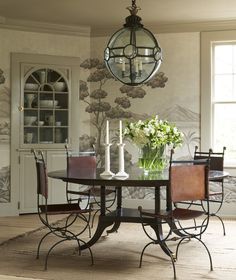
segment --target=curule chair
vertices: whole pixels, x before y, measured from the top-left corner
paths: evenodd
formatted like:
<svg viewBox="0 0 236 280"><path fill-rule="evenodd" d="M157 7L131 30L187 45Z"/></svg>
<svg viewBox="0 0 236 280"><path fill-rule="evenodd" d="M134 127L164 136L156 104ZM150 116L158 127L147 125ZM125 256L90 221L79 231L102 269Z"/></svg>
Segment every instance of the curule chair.
<svg viewBox="0 0 236 280"><path fill-rule="evenodd" d="M211 208L210 216L217 217L220 221L222 225L223 229L223 235L225 235L226 234L225 227L224 223L222 219L218 214L218 213L222 207L224 200L224 178L220 179L214 180L214 184L216 181L215 187L216 185L218 189L215 191L209 191L209 202L216 206L215 210ZM211 149L210 148L208 152L204 152L198 151L198 146L195 146L194 157L194 159L198 159L209 158L210 160L210 170L214 170L223 171L224 169L224 155L226 148L227 147L223 147L223 151L221 152L215 152ZM202 201L202 206L205 211L206 211L205 207L203 202Z"/></svg>
<svg viewBox="0 0 236 280"><path fill-rule="evenodd" d="M178 256L179 247L184 240L196 239L206 248L210 262L210 270L213 270L212 260L211 255L206 245L201 239L201 235L204 233L208 226L209 220L209 213L203 224L201 219L196 219L197 218L201 217L205 218L206 212L202 209L201 204L197 203L194 208L180 208L178 202L187 201L191 202L194 201L207 201L206 208L208 214L209 212L208 180L209 164L208 159L201 160L195 161L172 161L173 151L172 149L171 153L169 169L169 185L167 188L166 196L167 202L167 208L158 213L155 213L143 210L141 206L139 206L140 215L143 220L147 217L152 217L156 223L169 223L171 233L175 233L178 237L173 238L169 238L170 233L162 240L155 238L148 234L146 228L145 230L146 223L142 223L145 233L152 241L150 242L143 248L140 259L140 266L141 268L144 252L149 245L154 244L158 244L163 246L163 242L170 240L179 240L177 245L175 254L172 253L169 248L165 245L171 259L174 272L174 279L176 279L175 262ZM192 225L192 218L197 220L197 224Z"/></svg>
<svg viewBox="0 0 236 280"><path fill-rule="evenodd" d="M68 203L75 201L87 200L85 209L86 208L90 207L91 210L95 211L92 217L91 228L93 227L96 215L100 210L100 190L101 190L99 186L84 186L84 189L79 185L80 191L77 184L76 189L72 188L70 184L67 181L66 186L66 195ZM91 168L91 172L96 171L96 158L95 151L83 152L78 152L70 151L67 144L65 145L67 161L67 174L75 172L82 168L86 167L87 168ZM113 206L116 200L116 189L114 188L110 189L106 188L105 192L107 198L105 203L110 203L106 207L107 212ZM89 228L89 235L91 236L90 226Z"/></svg>
<svg viewBox="0 0 236 280"><path fill-rule="evenodd" d="M48 181L46 165L44 160L43 153L39 150L36 154L36 151L32 149L34 156L36 164L37 180L37 198L38 214L41 221L49 230L41 239L38 245L37 252L37 259L39 258L39 254L41 245L43 241L46 237L50 235L54 235L61 239L53 244L48 250L45 261L44 269L47 270L48 263L48 259L51 252L56 246L63 242L67 240L73 240L77 242L78 246L79 255L81 254L80 243L85 244L87 243L78 237L87 229L89 225L90 215L90 209L81 209L79 203L73 204L48 204ZM81 219L86 224L79 233L73 233L70 228L70 227L77 219ZM59 215L63 214L67 215L65 221L60 224L51 224L49 220L50 215ZM91 258L91 263L93 266L93 255L91 250L88 246ZM89 218L84 218L87 213Z"/></svg>

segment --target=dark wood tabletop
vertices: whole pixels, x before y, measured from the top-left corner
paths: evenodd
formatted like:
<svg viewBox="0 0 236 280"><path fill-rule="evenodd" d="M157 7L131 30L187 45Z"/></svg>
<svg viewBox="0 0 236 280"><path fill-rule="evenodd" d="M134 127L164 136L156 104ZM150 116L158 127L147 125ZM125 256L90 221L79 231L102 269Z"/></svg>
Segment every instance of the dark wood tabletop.
<svg viewBox="0 0 236 280"><path fill-rule="evenodd" d="M82 184L90 185L119 186L138 186L136 187L145 186L154 187L168 184L169 178L168 168L160 172L154 172L147 175L144 174L142 169L138 168L137 166L133 166L133 167L125 171L130 175L127 177L104 177L100 175L104 170L99 168L95 169L82 168L78 170L74 173L68 175L66 170L61 170L49 172L48 176L55 179L60 179L68 182ZM228 172L211 170L209 173L209 180L216 180L229 176Z"/></svg>

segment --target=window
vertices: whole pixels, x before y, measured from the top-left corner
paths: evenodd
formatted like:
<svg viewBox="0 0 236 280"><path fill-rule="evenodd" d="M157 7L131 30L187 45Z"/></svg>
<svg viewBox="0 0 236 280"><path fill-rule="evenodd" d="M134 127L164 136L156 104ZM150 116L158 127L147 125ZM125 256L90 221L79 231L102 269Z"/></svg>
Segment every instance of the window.
<svg viewBox="0 0 236 280"><path fill-rule="evenodd" d="M226 160L231 166L236 160L236 43L214 43L212 46L212 112L212 143L214 151L221 151L223 145L227 147Z"/></svg>
<svg viewBox="0 0 236 280"><path fill-rule="evenodd" d="M225 167L236 167L236 31L218 31L216 32L203 32L201 35L201 150L207 150L210 146L216 152L221 152L224 145L227 148L225 156Z"/></svg>

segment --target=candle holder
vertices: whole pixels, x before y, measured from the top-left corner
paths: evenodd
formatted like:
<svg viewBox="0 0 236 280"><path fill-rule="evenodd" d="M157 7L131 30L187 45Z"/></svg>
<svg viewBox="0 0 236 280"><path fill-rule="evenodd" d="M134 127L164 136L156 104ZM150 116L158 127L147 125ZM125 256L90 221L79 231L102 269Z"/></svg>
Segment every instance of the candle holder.
<svg viewBox="0 0 236 280"><path fill-rule="evenodd" d="M114 173L110 171L110 146L113 144L107 143L104 144L105 148L105 171L100 174L100 176L105 177L113 177L114 175Z"/></svg>
<svg viewBox="0 0 236 280"><path fill-rule="evenodd" d="M129 177L129 173L128 175L124 170L124 148L125 144L124 143L121 143L117 144L119 148L119 169L118 173L115 174L115 177L117 178L121 177L120 178L124 179Z"/></svg>

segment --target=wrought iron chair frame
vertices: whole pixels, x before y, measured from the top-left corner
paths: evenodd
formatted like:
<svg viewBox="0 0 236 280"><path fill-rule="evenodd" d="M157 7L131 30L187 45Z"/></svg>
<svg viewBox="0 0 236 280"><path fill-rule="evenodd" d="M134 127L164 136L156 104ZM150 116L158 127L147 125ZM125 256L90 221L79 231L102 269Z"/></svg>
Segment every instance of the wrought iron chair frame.
<svg viewBox="0 0 236 280"><path fill-rule="evenodd" d="M33 148L31 151L34 155L35 160L36 164L37 180L37 200L38 214L41 221L49 230L40 240L37 249L37 254L36 258L38 259L41 246L46 237L52 234L62 239L52 245L48 250L45 260L44 269L47 270L48 264L48 259L51 252L56 246L63 242L67 240L75 240L78 245L79 256L81 253L80 244L86 244L86 242L78 237L88 228L91 215L91 209L81 209L79 204L48 204L48 181L46 165L44 159L42 151L36 152ZM64 214L68 215L65 220L63 224L59 226L58 223L50 223L49 218L50 215L57 215L60 214ZM82 228L80 232L74 233L70 230L70 227L78 218L85 222L85 226ZM91 264L93 265L94 261L92 252L89 246L88 248L91 258ZM84 215L88 213L88 218Z"/></svg>
<svg viewBox="0 0 236 280"><path fill-rule="evenodd" d="M175 262L177 259L180 246L184 240L196 239L203 245L207 252L210 263L210 270L213 270L213 267L211 255L205 243L201 240L201 236L207 229L209 222L209 214L205 220L198 225L184 227L179 221L183 219L190 220L201 216L205 217L206 214L201 207L201 203L195 203L201 210L186 208L178 208L177 206L179 201L188 201L186 200L194 201L203 200L207 202L207 209L209 213L209 183L208 175L209 169L209 160L207 159L192 161L175 161L172 159L173 153L173 149L171 152L169 170L169 185L167 188L166 201L167 205L165 210L161 210L159 213L155 213L143 210L141 206L137 207L140 213L140 217L144 220L145 217L153 217L154 222L163 224L166 223L170 225L170 230L167 234L166 237L161 240L157 237L157 239L153 238L146 230L147 223L142 223L143 228L145 233L152 241L146 244L141 253L140 260L140 266L141 268L144 253L147 247L152 244L161 244L165 246L167 251L169 251L169 255L171 260L174 274L174 279L176 279L176 275ZM178 240L175 254L172 253L165 242L169 240ZM174 233L179 237L171 238L170 237L172 233ZM178 181L184 179L184 182ZM180 178L178 173L181 173ZM192 187L191 191L189 191L191 186ZM200 190L200 193L195 192ZM200 180L194 180L198 178Z"/></svg>
<svg viewBox="0 0 236 280"><path fill-rule="evenodd" d="M66 195L68 203L70 203L73 201L77 201L83 199L87 199L87 203L85 208L89 206L92 211L95 211L93 215L92 214L91 228L93 227L95 218L101 207L100 200L100 187L94 186L86 186L86 188L85 189L80 191L70 190L70 185L67 181L66 184ZM70 162L70 158L77 157L95 157L96 155L95 151L84 152L80 152L74 153L69 150L68 145L65 145L67 161L67 172L69 171L70 165L69 160ZM110 209L115 203L117 195L116 190L117 189L108 189L107 187L106 192L106 196L113 194L115 196L114 197L106 199L106 210L110 213ZM69 194L75 195L79 197L75 199L73 199L69 198ZM91 232L90 235L91 237Z"/></svg>
<svg viewBox="0 0 236 280"><path fill-rule="evenodd" d="M210 148L208 152L204 152L198 151L198 146L195 146L194 157L194 159L199 159L208 158L210 162L210 170L216 170L223 171L224 169L224 156L226 148L227 147L223 147L223 151L221 152L215 152L211 149ZM211 217L215 217L219 219L222 225L223 229L223 235L226 235L226 232L224 223L222 219L218 214L218 213L221 209L223 205L224 199L224 178L221 178L213 181L219 183L220 191L218 192L213 192L209 191L209 202L218 205L217 209L213 211L214 210L211 210L210 215ZM202 207L206 213L205 205L204 207L204 201L202 201ZM216 197L219 199L214 199L214 197Z"/></svg>

